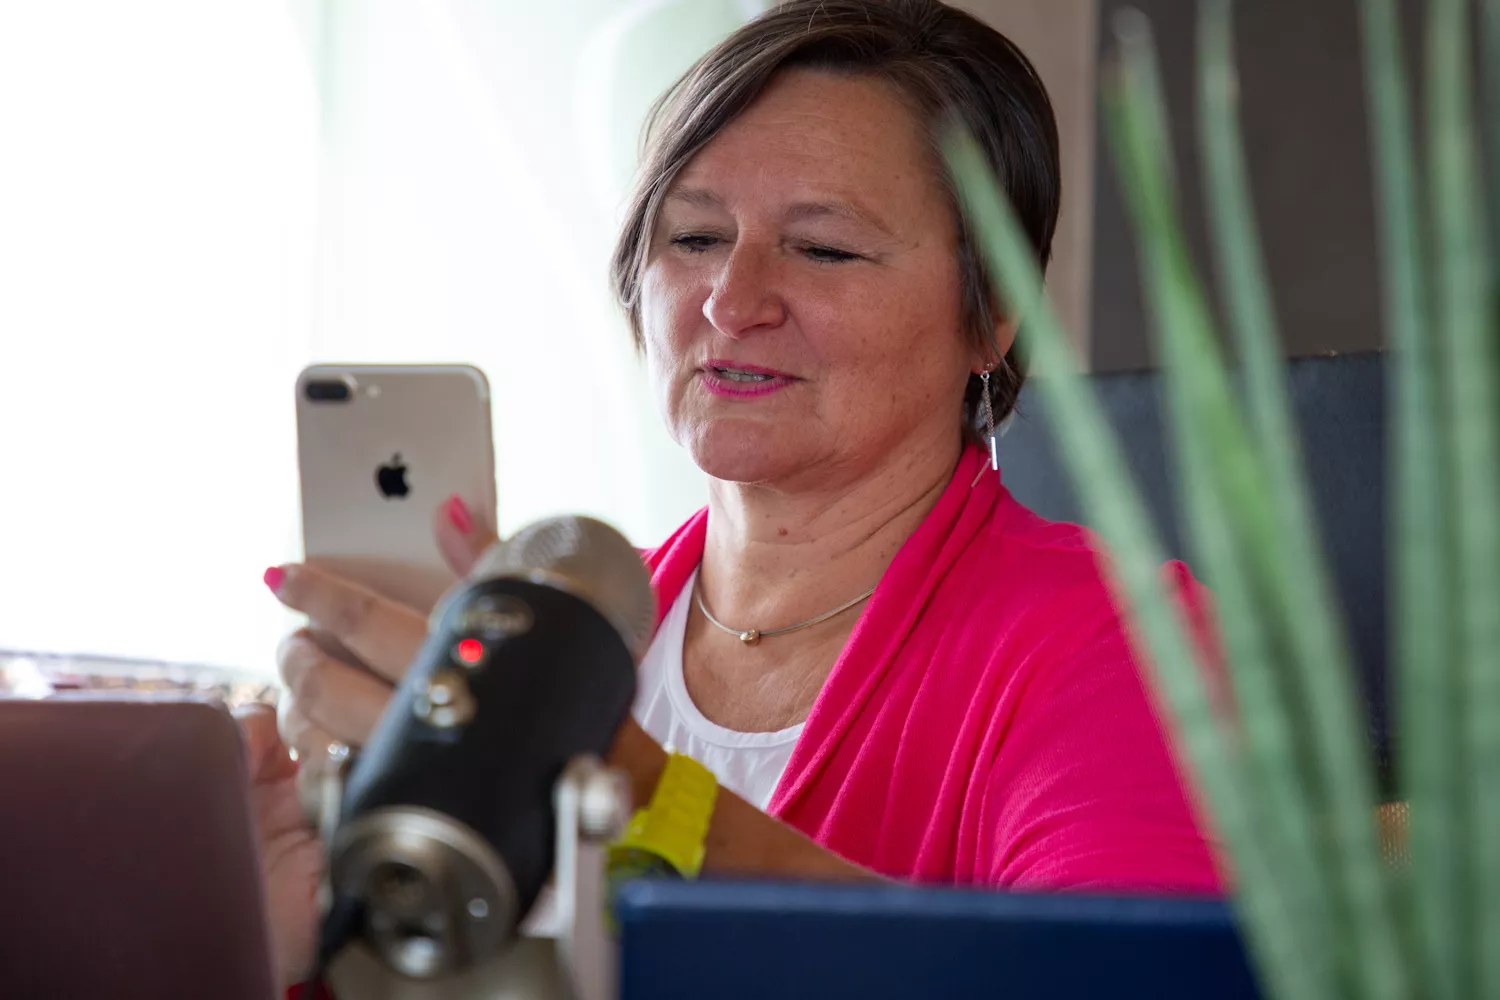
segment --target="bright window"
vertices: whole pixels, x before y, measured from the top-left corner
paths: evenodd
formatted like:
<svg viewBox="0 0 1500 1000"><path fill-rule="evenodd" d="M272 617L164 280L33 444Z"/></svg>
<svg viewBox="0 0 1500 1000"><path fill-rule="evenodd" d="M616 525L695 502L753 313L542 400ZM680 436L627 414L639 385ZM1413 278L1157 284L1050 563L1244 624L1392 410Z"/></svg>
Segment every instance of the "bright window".
<svg viewBox="0 0 1500 1000"><path fill-rule="evenodd" d="M0 650L187 664L269 675L276 638L290 624L259 583L263 568L298 553L291 384L310 361L470 361L483 367L493 384L502 531L560 511L602 515L642 544L658 539L703 501L700 477L660 428L651 394L608 293L606 263L645 108L670 79L761 4L728 0L573 0L548 4L411 0L76 1L0 8Z"/></svg>

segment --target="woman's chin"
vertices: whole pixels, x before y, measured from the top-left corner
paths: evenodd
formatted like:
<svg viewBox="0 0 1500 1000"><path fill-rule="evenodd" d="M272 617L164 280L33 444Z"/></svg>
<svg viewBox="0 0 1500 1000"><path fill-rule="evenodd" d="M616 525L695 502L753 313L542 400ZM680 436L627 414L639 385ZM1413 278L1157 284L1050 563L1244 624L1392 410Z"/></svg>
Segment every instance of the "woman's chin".
<svg viewBox="0 0 1500 1000"><path fill-rule="evenodd" d="M805 443L795 440L800 435L780 433L774 428L748 426L736 421L737 427L715 423L699 429L690 438L688 450L695 464L709 476L726 482L755 483L775 481L793 474L804 464Z"/></svg>

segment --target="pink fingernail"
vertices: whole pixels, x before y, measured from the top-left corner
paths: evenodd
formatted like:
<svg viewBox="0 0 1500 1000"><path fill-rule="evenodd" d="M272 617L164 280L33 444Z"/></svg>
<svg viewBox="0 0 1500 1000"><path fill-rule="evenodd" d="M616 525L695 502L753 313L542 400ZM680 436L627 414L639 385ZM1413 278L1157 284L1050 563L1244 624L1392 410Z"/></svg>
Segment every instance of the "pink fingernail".
<svg viewBox="0 0 1500 1000"><path fill-rule="evenodd" d="M454 495L447 500L446 509L449 520L460 533L467 535L473 530L473 521L468 507L458 495Z"/></svg>
<svg viewBox="0 0 1500 1000"><path fill-rule="evenodd" d="M273 593L278 593L285 580L286 574L285 570L278 566L274 566L267 569L262 577L265 584Z"/></svg>

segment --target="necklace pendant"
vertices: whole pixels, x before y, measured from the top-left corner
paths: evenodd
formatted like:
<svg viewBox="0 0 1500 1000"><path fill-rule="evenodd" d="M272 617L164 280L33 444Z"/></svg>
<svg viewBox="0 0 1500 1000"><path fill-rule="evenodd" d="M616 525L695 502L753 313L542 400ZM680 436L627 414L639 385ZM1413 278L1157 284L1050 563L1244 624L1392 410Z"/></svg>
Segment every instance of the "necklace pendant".
<svg viewBox="0 0 1500 1000"><path fill-rule="evenodd" d="M758 644L760 640L760 632L754 628L750 630L739 633L738 638L747 646L754 646Z"/></svg>

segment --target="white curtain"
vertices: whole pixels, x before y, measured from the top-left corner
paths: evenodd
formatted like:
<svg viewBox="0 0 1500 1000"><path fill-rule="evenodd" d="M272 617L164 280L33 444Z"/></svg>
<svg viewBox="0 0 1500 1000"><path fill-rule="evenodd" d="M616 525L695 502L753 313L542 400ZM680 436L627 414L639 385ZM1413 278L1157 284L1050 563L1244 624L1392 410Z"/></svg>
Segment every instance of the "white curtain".
<svg viewBox="0 0 1500 1000"><path fill-rule="evenodd" d="M62 0L0 9L0 649L179 662L269 673L276 638L289 624L259 583L265 566L295 557L298 548L291 387L296 371L311 361L473 361L492 382L502 531L558 511L602 515L643 545L659 539L703 500L701 478L661 429L654 402L608 291L606 265L644 114L654 96L713 43L763 6L758 0L447 0L213 0Z"/></svg>

